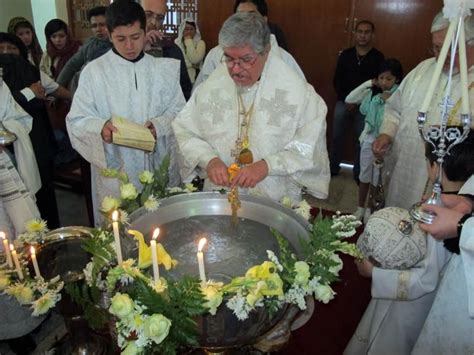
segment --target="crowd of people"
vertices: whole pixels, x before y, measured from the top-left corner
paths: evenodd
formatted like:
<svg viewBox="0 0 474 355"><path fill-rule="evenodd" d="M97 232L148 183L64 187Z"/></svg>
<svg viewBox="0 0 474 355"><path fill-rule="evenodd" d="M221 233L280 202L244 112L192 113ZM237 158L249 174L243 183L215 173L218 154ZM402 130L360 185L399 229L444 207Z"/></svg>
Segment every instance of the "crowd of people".
<svg viewBox="0 0 474 355"><path fill-rule="evenodd" d="M327 105L307 80L297 62L287 50L287 44L281 28L268 21L268 9L265 0L236 0L233 14L223 24L219 33L219 45L207 52L196 21L190 17L182 20L176 39L172 41L162 32L167 10L166 0L116 0L108 7L91 8L87 14L93 36L84 43L75 40L68 25L60 19L51 19L44 29L47 42L45 51L40 47L34 26L24 17L11 18L7 32L0 32L0 123L18 137L13 145L0 146L0 227L12 236L21 233L28 219L42 217L52 230L60 226L53 179L56 156L60 142L50 112L52 106L63 100L68 113L61 118L72 149L90 164L95 224L101 225L100 205L103 197L119 195L119 186L99 173L103 168L113 168L128 174L132 183L138 185L138 172L158 165L169 155L169 186L204 178L204 190L239 187L245 192L278 201L288 196L295 204L303 198L303 192L319 198L328 197L330 178L339 172L346 132L351 131L357 138L354 148L354 177L360 185L356 217L364 221L371 213L366 206L369 187L380 180L373 162L384 161L390 172L385 205L408 209L422 197L426 185L440 167L431 147L421 141L415 119L430 80L450 22L439 13L434 19L431 28L434 56L424 61L404 77L400 60L386 57L372 45L376 26L369 20L359 21L354 32L355 46L340 52L333 81L338 99L334 109L332 142L329 156L326 146ZM423 206L435 214L434 224L419 225L427 234L427 252L423 260L408 270L385 270L367 258L356 262L360 275L372 278L372 301L346 349L346 354L472 353L474 328L474 266L473 211L474 137L471 132L465 141L452 149L443 168L443 206ZM147 128L156 141L153 153L112 143L117 128L111 119L118 116ZM33 328L20 313L10 312L0 327L0 340L17 338L28 333ZM431 117L440 118L440 103L448 78L448 61L428 111ZM466 56L468 68L474 65L474 17L465 19ZM462 94L457 57L450 96L459 103ZM234 163L240 169L229 179L229 167ZM474 81L474 74L470 69L468 82ZM469 89L470 104L474 104L474 98ZM449 123L457 121L454 111Z"/></svg>

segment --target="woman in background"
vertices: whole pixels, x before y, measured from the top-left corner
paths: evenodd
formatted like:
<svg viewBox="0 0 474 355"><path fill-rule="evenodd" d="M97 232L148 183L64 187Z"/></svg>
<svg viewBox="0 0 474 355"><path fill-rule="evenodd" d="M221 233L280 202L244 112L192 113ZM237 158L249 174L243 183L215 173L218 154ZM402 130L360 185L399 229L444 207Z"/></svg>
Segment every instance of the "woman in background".
<svg viewBox="0 0 474 355"><path fill-rule="evenodd" d="M9 21L8 28L8 33L16 36L20 38L28 50L28 59L33 66L39 67L43 52L36 35L35 30L31 23L27 19L23 17L14 17Z"/></svg>
<svg viewBox="0 0 474 355"><path fill-rule="evenodd" d="M56 80L67 61L77 52L80 47L80 42L73 39L65 22L59 19L53 19L48 22L45 27L45 34L47 41L47 52L43 54L40 65L41 70L52 78Z"/></svg>
<svg viewBox="0 0 474 355"><path fill-rule="evenodd" d="M178 35L175 42L181 49L184 56L189 77L192 83L194 84L196 77L204 59L206 48L205 42L201 38L200 32L195 21L191 19L185 19L180 25Z"/></svg>

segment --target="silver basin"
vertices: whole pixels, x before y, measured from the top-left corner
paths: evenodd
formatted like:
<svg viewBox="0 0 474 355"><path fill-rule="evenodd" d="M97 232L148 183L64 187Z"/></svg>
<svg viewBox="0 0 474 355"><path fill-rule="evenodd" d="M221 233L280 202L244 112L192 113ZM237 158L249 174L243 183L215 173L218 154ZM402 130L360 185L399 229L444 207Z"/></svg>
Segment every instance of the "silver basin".
<svg viewBox="0 0 474 355"><path fill-rule="evenodd" d="M272 250L278 255L278 245L269 228L274 228L288 239L296 254L301 254L299 238L309 239L308 222L291 210L265 198L241 194L241 208L239 212L239 223L237 227L231 225L231 209L226 195L216 192L197 193L177 195L163 200L158 210L149 212L142 208L130 215L131 228L141 231L145 236L146 240L150 240L153 230L158 226L161 231L158 241L162 243L173 258L177 259L179 264L172 272L166 273L161 266L159 274L176 278L184 274L198 276L198 270L196 254L199 239L204 235L209 241L204 249L207 279L228 282L234 277L243 276L250 267L259 264L268 259L266 250ZM246 321L239 321L223 303L219 308L215 316L208 315L197 320L200 329L200 346L210 349L219 349L250 344L278 323L286 309L270 319L265 309L259 308L251 313ZM137 249L124 247L124 257L136 257Z"/></svg>

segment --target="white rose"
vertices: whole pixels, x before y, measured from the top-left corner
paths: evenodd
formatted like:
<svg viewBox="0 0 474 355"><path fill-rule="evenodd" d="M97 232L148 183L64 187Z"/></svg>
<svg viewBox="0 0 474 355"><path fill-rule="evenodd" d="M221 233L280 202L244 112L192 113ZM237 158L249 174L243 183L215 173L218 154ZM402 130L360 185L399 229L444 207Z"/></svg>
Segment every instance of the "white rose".
<svg viewBox="0 0 474 355"><path fill-rule="evenodd" d="M127 317L131 315L134 309L134 303L132 299L126 294L117 293L111 300L111 305L109 309L110 313L122 319Z"/></svg>
<svg viewBox="0 0 474 355"><path fill-rule="evenodd" d="M109 196L105 196L102 202L101 209L104 212L108 212L112 210L116 210L120 205L120 201L119 200Z"/></svg>
<svg viewBox="0 0 474 355"><path fill-rule="evenodd" d="M335 292L333 291L329 285L318 284L315 288L315 298L319 301L325 304L326 304L331 300L334 298Z"/></svg>
<svg viewBox="0 0 474 355"><path fill-rule="evenodd" d="M121 185L120 190L121 196L123 199L130 200L134 200L138 195L138 193L135 187L132 183L126 183L128 184Z"/></svg>
<svg viewBox="0 0 474 355"><path fill-rule="evenodd" d="M139 176L139 181L143 184L149 184L153 183L154 177L152 172L145 170Z"/></svg>

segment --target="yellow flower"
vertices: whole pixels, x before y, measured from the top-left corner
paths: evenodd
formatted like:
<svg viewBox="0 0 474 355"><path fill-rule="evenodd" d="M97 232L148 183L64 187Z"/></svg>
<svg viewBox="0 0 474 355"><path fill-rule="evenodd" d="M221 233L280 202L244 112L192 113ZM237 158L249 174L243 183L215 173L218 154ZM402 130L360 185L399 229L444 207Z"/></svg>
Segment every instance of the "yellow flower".
<svg viewBox="0 0 474 355"><path fill-rule="evenodd" d="M134 303L132 299L126 294L117 293L111 300L111 305L109 309L109 312L114 315L121 319L126 318L132 314L134 307Z"/></svg>
<svg viewBox="0 0 474 355"><path fill-rule="evenodd" d="M284 196L280 202L283 206L290 208L292 207L292 201L288 196Z"/></svg>
<svg viewBox="0 0 474 355"><path fill-rule="evenodd" d="M169 332L171 325L171 321L163 315L159 314L154 314L147 318L144 323L143 330L146 337L150 339L157 344L160 344L167 336Z"/></svg>
<svg viewBox="0 0 474 355"><path fill-rule="evenodd" d="M248 277L252 277L260 279L265 279L269 277L270 275L276 271L276 267L274 263L272 262L266 261L260 265L255 266L249 269L246 274L245 276Z"/></svg>
<svg viewBox="0 0 474 355"><path fill-rule="evenodd" d="M154 177L152 172L145 170L139 176L139 181L143 184L149 184L153 183Z"/></svg>
<svg viewBox="0 0 474 355"><path fill-rule="evenodd" d="M55 306L55 302L56 304L54 297L48 292L45 294L37 300L33 302L32 309L33 307L33 311L32 315L35 316L39 316L46 313L48 311Z"/></svg>
<svg viewBox="0 0 474 355"><path fill-rule="evenodd" d="M46 221L39 219L35 219L28 221L26 224L26 228L27 232L33 233L35 232L39 232L39 233L43 232L47 230L47 225Z"/></svg>
<svg viewBox="0 0 474 355"><path fill-rule="evenodd" d="M15 285L8 287L5 291L5 293L16 298L19 303L23 305L28 304L30 304L33 300L33 293L32 289L28 287L23 284L15 284Z"/></svg>
<svg viewBox="0 0 474 355"><path fill-rule="evenodd" d="M151 246L147 245L141 232L134 230L129 230L128 233L134 236L134 239L138 240L139 254L138 267L142 269L149 267L152 263L152 257ZM177 261L170 256L164 248L161 243L157 243L156 247L157 251L157 255L158 263L164 265L166 270L168 270L173 267L177 266Z"/></svg>
<svg viewBox="0 0 474 355"><path fill-rule="evenodd" d="M8 276L4 275L0 275L0 291L2 291L6 289L9 285L10 284L10 280L9 280Z"/></svg>
<svg viewBox="0 0 474 355"><path fill-rule="evenodd" d="M197 191L197 189L192 183L186 183L185 186L185 191L191 193L189 192L193 192Z"/></svg>
<svg viewBox="0 0 474 355"><path fill-rule="evenodd" d="M104 212L109 212L109 211L118 209L120 206L120 202L119 200L109 196L107 196L102 200L101 209Z"/></svg>
<svg viewBox="0 0 474 355"><path fill-rule="evenodd" d="M153 289L155 292L160 293L164 292L167 288L167 282L165 278L161 277L160 278L158 282L152 281L150 284L150 285Z"/></svg>
<svg viewBox="0 0 474 355"><path fill-rule="evenodd" d="M205 307L208 308L211 315L215 315L218 308L222 302L223 296L222 298L222 293L220 290L224 284L221 282L212 283L214 282L208 282L204 288L202 288L202 292L206 300Z"/></svg>
<svg viewBox="0 0 474 355"><path fill-rule="evenodd" d="M157 243L156 247L157 249L157 253L158 263L164 265L165 269L168 270L175 267L178 263L177 260L171 258L171 257L167 252L161 243Z"/></svg>
<svg viewBox="0 0 474 355"><path fill-rule="evenodd" d="M127 200L134 200L138 195L138 193L135 187L132 183L128 183L120 186L120 188L121 198Z"/></svg>

